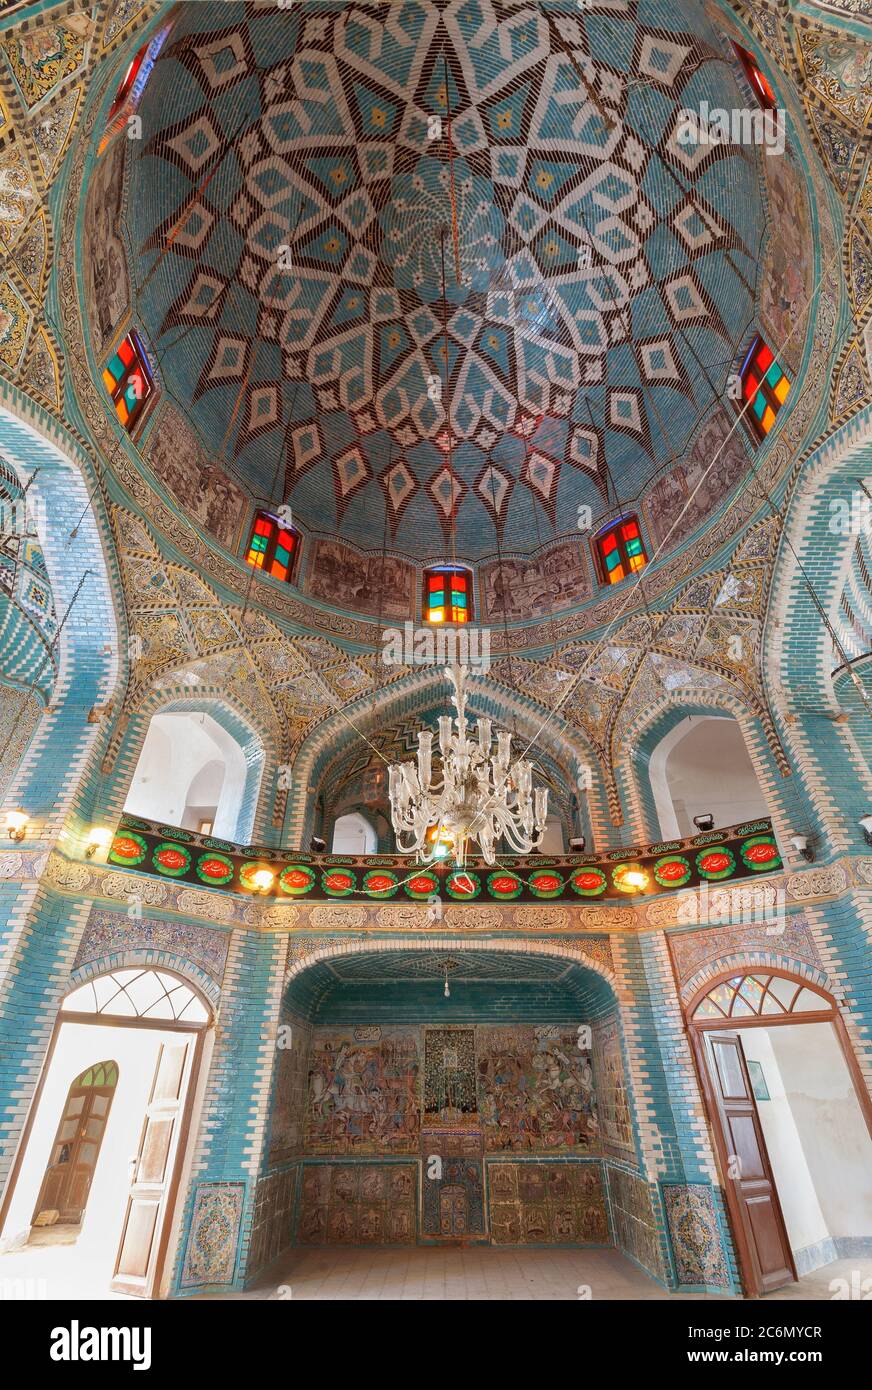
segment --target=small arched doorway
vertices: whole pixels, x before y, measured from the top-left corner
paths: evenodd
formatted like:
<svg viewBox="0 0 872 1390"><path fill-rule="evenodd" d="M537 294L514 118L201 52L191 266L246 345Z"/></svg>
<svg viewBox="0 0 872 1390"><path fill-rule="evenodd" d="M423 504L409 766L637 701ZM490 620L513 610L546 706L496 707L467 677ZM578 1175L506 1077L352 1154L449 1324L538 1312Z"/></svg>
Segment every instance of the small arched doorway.
<svg viewBox="0 0 872 1390"><path fill-rule="evenodd" d="M0 1216L3 1240L50 1258L53 1287L71 1279L71 1292L101 1298L111 1291L150 1297L159 1293L187 1148L195 1091L212 1011L191 983L172 971L143 966L112 970L79 984L64 998Z"/></svg>
<svg viewBox="0 0 872 1390"><path fill-rule="evenodd" d="M708 1113L746 1292L752 1297L771 1292L846 1254L857 1239L872 1240L872 1106L835 1000L821 986L785 970L762 967L736 971L705 982L686 1008L690 1035Z"/></svg>

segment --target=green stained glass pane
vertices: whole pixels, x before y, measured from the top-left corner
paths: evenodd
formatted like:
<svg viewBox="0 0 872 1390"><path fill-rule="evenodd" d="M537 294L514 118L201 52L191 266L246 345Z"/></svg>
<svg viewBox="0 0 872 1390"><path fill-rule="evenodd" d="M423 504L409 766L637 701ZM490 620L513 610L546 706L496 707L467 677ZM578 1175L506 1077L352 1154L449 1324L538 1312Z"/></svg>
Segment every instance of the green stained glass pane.
<svg viewBox="0 0 872 1390"><path fill-rule="evenodd" d="M620 557L618 551L613 551L605 556L607 566L610 571L616 568L620 562Z"/></svg>
<svg viewBox="0 0 872 1390"><path fill-rule="evenodd" d="M445 603L445 597L444 590L431 592L429 598L430 608L443 607Z"/></svg>
<svg viewBox="0 0 872 1390"><path fill-rule="evenodd" d="M455 607L466 608L466 602L467 602L465 593L459 593L456 591L452 591L452 603Z"/></svg>
<svg viewBox="0 0 872 1390"><path fill-rule="evenodd" d="M773 388L777 385L783 374L777 362L773 361L765 375L765 379Z"/></svg>
<svg viewBox="0 0 872 1390"><path fill-rule="evenodd" d="M287 566L289 562L290 558L289 552L280 546L277 546L275 552L275 559L281 564Z"/></svg>
<svg viewBox="0 0 872 1390"><path fill-rule="evenodd" d="M115 379L116 383L121 379L125 371L125 367L120 357L116 354L110 361L108 365L108 369Z"/></svg>
<svg viewBox="0 0 872 1390"><path fill-rule="evenodd" d="M627 553L632 556L641 553L641 542L638 538L634 538L626 542Z"/></svg>
<svg viewBox="0 0 872 1390"><path fill-rule="evenodd" d="M753 410L755 415L758 419L762 419L767 403L765 397L761 391L758 391L754 399L753 406Z"/></svg>

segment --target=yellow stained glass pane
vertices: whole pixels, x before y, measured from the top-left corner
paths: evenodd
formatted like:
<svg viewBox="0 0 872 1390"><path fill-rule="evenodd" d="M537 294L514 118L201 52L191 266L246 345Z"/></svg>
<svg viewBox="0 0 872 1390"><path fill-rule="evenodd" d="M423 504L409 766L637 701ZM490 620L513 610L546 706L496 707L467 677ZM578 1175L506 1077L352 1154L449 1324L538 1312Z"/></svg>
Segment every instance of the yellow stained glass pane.
<svg viewBox="0 0 872 1390"><path fill-rule="evenodd" d="M781 404L786 398L790 388L790 384L786 377L783 376L775 388L773 393Z"/></svg>
<svg viewBox="0 0 872 1390"><path fill-rule="evenodd" d="M429 621L433 623L439 623L444 621L444 608L435 608L429 610Z"/></svg>
<svg viewBox="0 0 872 1390"><path fill-rule="evenodd" d="M103 370L102 374L102 378L107 390L111 394L115 388L116 382L115 378L108 368Z"/></svg>
<svg viewBox="0 0 872 1390"><path fill-rule="evenodd" d="M775 414L771 406L767 405L761 423L764 433L768 433L771 429L775 421Z"/></svg>

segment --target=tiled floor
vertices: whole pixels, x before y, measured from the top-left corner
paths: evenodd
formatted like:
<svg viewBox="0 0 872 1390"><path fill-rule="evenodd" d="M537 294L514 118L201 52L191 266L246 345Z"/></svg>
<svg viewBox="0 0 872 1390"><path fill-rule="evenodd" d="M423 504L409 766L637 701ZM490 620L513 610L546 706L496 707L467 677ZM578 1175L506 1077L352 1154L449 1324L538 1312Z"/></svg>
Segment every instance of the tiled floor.
<svg viewBox="0 0 872 1390"><path fill-rule="evenodd" d="M722 1295L668 1293L619 1252L611 1250L516 1250L481 1248L420 1247L408 1250L333 1249L297 1250L277 1261L250 1291L225 1297L253 1299L338 1300L577 1300L581 1289L589 1288L592 1300L708 1299ZM830 1281L840 1277L850 1281L852 1271L859 1270L861 1279L872 1276L872 1261L839 1261L774 1294L769 1299L832 1299Z"/></svg>
<svg viewBox="0 0 872 1390"><path fill-rule="evenodd" d="M669 1294L620 1253L613 1250L521 1249L419 1247L406 1250L338 1249L296 1250L281 1258L261 1276L256 1287L241 1293L199 1296L212 1299L281 1300L576 1300L586 1288L592 1300L695 1300L723 1296L687 1293ZM92 1262L73 1246L27 1246L0 1256L0 1301L19 1299L122 1299L126 1296L109 1293L105 1262ZM833 1299L832 1281L840 1278L857 1287L872 1276L872 1260L844 1260L832 1264L771 1295L767 1299Z"/></svg>

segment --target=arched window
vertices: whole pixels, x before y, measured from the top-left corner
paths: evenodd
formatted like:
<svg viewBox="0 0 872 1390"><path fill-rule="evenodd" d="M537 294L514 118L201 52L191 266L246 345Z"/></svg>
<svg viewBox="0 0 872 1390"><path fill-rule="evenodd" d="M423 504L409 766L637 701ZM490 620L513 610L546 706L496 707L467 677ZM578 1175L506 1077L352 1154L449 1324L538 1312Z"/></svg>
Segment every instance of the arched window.
<svg viewBox="0 0 872 1390"><path fill-rule="evenodd" d="M378 838L373 825L359 812L349 812L337 818L333 827L332 853L354 855L378 853Z"/></svg>
<svg viewBox="0 0 872 1390"><path fill-rule="evenodd" d="M63 1013L96 1014L109 1017L144 1018L191 1023L207 1023L209 1015L202 1001L190 986L177 977L162 971L139 968L116 970L97 977L74 990L63 1000Z"/></svg>
<svg viewBox="0 0 872 1390"><path fill-rule="evenodd" d="M123 339L102 373L104 384L111 398L120 422L128 433L132 433L154 393L154 382L147 356L136 330L131 330Z"/></svg>
<svg viewBox="0 0 872 1390"><path fill-rule="evenodd" d="M777 100L771 85L759 66L754 54L737 43L733 40L733 47L748 81L760 106L764 110L776 111L777 107Z"/></svg>
<svg viewBox="0 0 872 1390"><path fill-rule="evenodd" d="M596 535L594 541L597 562L602 583L617 584L631 573L642 569L648 561L637 517L628 515L611 524Z"/></svg>
<svg viewBox="0 0 872 1390"><path fill-rule="evenodd" d="M741 407L750 406L745 412L744 419L749 419L759 438L765 438L774 424L777 414L788 395L791 383L762 337L758 334L754 339L741 367L740 376L742 392Z"/></svg>
<svg viewBox="0 0 872 1390"><path fill-rule="evenodd" d="M122 76L106 118L106 128L98 149L98 154L102 153L114 134L121 130L130 116L136 111L158 55L173 25L167 23L152 38L137 51Z"/></svg>
<svg viewBox="0 0 872 1390"><path fill-rule="evenodd" d="M695 1020L719 1020L759 1017L773 1018L799 1014L829 1011L832 1007L831 1002L813 988L799 981L763 971L734 977L714 986L697 1005L693 1014Z"/></svg>
<svg viewBox="0 0 872 1390"><path fill-rule="evenodd" d="M426 622L435 624L446 623L462 624L472 620L473 613L471 572L463 567L447 565L428 568L424 575L424 594L423 615Z"/></svg>
<svg viewBox="0 0 872 1390"><path fill-rule="evenodd" d="M296 530L284 524L281 518L265 510L256 512L246 555L246 562L282 581L289 582L292 577L299 548L299 535Z"/></svg>

